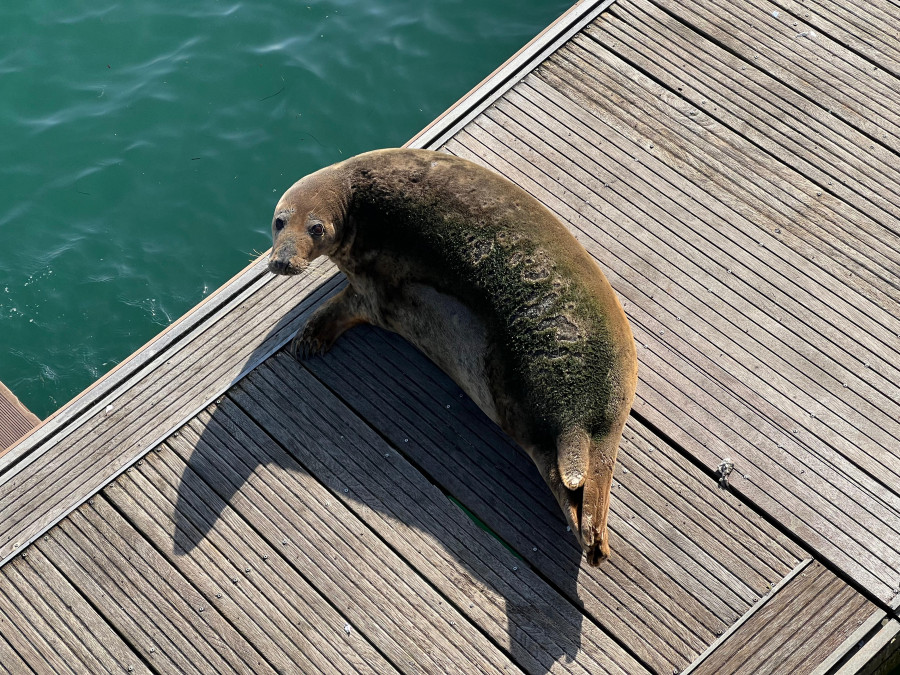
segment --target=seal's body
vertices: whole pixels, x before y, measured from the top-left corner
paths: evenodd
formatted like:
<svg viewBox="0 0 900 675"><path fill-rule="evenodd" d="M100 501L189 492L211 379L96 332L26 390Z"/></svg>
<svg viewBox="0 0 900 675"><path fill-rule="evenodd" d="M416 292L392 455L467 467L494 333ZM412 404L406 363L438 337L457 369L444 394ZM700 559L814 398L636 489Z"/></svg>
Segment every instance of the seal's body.
<svg viewBox="0 0 900 675"><path fill-rule="evenodd" d="M607 514L616 450L634 397L637 369L634 343L629 324L612 288L589 254L551 213L527 193L500 176L466 160L431 151L403 149L365 153L307 176L291 187L279 201L273 222L274 245L269 264L273 273L300 273L313 258L327 254L348 277L349 287L319 308L295 339L294 348L306 352L325 351L344 330L362 321L398 332L432 359L496 422L528 452L557 499L592 565L608 556Z"/></svg>

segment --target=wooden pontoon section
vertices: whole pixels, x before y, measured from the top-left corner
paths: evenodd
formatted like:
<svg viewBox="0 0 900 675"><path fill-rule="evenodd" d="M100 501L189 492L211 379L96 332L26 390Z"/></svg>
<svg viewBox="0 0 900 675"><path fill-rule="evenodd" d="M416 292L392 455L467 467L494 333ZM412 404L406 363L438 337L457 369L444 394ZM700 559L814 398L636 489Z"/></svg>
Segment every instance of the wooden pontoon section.
<svg viewBox="0 0 900 675"><path fill-rule="evenodd" d="M0 457L0 664L11 671L132 669L136 672L190 671L644 673L850 672L889 660L900 599L900 374L898 117L890 96L900 88L896 43L881 39L900 18L893 4L700 0L685 7L646 0L580 3L411 142L490 165L533 194L563 219L608 273L636 330L641 369L637 403L621 446L610 521L614 557L598 569L588 568L532 463L429 361L397 336L364 326L347 333L327 356L298 363L281 348L314 307L345 283L324 260L300 278L273 278L260 260ZM718 468L728 458L736 468L725 481Z"/></svg>
<svg viewBox="0 0 900 675"><path fill-rule="evenodd" d="M28 410L4 384L0 381L0 452L11 446L40 423L40 419Z"/></svg>

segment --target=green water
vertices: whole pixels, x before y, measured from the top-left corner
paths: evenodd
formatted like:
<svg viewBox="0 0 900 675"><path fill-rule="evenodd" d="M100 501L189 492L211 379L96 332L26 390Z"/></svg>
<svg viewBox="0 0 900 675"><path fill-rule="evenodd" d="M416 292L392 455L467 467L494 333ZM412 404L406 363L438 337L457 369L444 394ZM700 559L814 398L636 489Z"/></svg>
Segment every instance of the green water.
<svg viewBox="0 0 900 675"><path fill-rule="evenodd" d="M183 4L156 0L125 3L78 0L8 0L0 8L0 377L39 417L47 416L204 298L269 246L269 221L277 197L299 177L319 167L366 150L403 144L567 8L570 2L545 0L390 0L303 2L204 0Z"/></svg>

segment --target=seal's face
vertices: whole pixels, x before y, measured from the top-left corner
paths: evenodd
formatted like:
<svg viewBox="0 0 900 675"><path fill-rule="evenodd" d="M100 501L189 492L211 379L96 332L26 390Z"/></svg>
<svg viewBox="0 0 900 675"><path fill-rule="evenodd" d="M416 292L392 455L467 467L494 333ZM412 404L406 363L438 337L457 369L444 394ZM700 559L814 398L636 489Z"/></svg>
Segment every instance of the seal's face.
<svg viewBox="0 0 900 675"><path fill-rule="evenodd" d="M270 271L277 274L292 275L304 271L312 260L322 255L329 255L338 247L341 219L323 192L317 184L310 185L308 179L303 179L286 192L277 205L272 222L273 247L268 266Z"/></svg>

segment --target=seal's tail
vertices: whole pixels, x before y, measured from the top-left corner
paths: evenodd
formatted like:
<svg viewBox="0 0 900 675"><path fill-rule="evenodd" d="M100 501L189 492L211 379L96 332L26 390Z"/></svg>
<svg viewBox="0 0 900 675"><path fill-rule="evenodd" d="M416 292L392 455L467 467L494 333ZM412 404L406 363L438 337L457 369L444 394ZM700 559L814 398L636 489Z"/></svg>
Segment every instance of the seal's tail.
<svg viewBox="0 0 900 675"><path fill-rule="evenodd" d="M605 435L591 437L583 429L576 429L561 435L557 442L557 456L559 472L562 484L558 497L572 529L583 549L589 565L597 566L610 555L609 539L607 527L611 488L616 457L623 426L618 426Z"/></svg>

